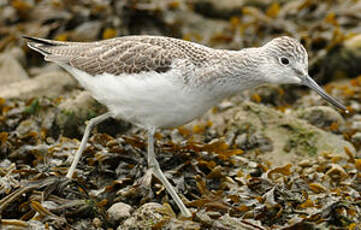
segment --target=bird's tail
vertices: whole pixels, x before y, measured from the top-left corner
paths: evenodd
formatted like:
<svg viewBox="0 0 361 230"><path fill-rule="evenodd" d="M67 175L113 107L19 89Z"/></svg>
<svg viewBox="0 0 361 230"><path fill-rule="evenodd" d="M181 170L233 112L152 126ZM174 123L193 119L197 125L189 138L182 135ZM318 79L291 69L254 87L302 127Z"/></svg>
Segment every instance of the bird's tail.
<svg viewBox="0 0 361 230"><path fill-rule="evenodd" d="M65 45L60 42L54 41L46 39L34 37L23 35L23 39L24 38L30 41L28 42L27 43L28 47L44 55L45 56L51 54L51 52L47 49L50 47L61 45Z"/></svg>
<svg viewBox="0 0 361 230"><path fill-rule="evenodd" d="M34 37L23 35L24 38L28 40L27 45L30 48L44 55L44 59L48 61L57 62L67 62L69 57L68 57L61 52L65 48L74 43L72 42L67 42L57 41L46 39L35 37Z"/></svg>

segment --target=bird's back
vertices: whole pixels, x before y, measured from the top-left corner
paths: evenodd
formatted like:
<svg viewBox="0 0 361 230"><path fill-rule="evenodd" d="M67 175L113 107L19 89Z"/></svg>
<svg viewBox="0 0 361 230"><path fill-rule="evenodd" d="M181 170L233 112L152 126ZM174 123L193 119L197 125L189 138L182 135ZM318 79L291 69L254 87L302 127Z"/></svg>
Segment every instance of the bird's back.
<svg viewBox="0 0 361 230"><path fill-rule="evenodd" d="M68 64L73 67L92 75L107 73L117 75L128 73L128 74L152 71L160 73L169 71L175 60L186 60L197 66L205 64L211 55L210 48L194 43L174 38L158 36L125 36L117 38L96 42L63 42L44 39L31 37L25 37L32 41L28 43L29 47L43 54L46 60L62 64Z"/></svg>

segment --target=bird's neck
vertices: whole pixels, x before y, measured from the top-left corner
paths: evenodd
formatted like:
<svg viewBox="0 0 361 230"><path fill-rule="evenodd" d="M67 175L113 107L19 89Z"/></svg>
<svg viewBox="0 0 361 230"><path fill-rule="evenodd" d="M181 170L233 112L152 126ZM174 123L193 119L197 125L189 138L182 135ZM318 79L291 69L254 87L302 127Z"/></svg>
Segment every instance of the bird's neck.
<svg viewBox="0 0 361 230"><path fill-rule="evenodd" d="M246 49L243 49L239 51L224 51L224 56L223 54L222 60L219 60L219 66L217 67L218 71L217 76L214 83L218 87L214 87L213 93L221 97L226 97L240 92L244 90L253 88L265 83L263 73L259 70L258 66L264 62L264 55L262 55L262 49L258 48L250 48Z"/></svg>

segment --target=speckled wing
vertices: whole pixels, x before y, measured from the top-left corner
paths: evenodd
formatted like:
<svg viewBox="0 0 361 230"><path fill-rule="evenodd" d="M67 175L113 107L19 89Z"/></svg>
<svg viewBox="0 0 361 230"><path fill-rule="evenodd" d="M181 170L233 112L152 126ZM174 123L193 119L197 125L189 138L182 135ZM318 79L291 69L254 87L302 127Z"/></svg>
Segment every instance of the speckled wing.
<svg viewBox="0 0 361 230"><path fill-rule="evenodd" d="M96 42L85 43L73 42L60 42L49 40L30 37L25 37L30 40L29 47L45 55L46 60L55 62L68 64L78 69L86 72L92 75L107 73L118 75L125 73L138 73L142 72L155 71L159 73L166 72L170 69L174 60L185 59L192 61L192 64L198 65L205 61L208 53L207 48L202 46L194 47L193 43L171 38L152 36L127 36L118 38Z"/></svg>

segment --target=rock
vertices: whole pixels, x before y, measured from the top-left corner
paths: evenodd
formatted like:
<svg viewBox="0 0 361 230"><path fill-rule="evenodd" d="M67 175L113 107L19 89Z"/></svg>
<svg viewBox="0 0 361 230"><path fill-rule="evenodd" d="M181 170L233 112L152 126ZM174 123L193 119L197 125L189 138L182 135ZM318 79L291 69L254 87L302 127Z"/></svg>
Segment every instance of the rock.
<svg viewBox="0 0 361 230"><path fill-rule="evenodd" d="M14 55L21 55L20 53L13 49L14 52L7 52L0 55L0 76L1 86L4 86L11 83L20 81L28 79L29 77L25 70L24 70L22 66L17 59L17 58L22 59Z"/></svg>
<svg viewBox="0 0 361 230"><path fill-rule="evenodd" d="M327 52L324 57L320 57L310 69L311 73L315 69L319 68L319 71L315 71L318 75L319 80L323 82L327 82L332 81L343 78L351 78L355 77L359 75L361 71L361 67L359 64L361 61L361 34L357 35L349 38L344 41Z"/></svg>
<svg viewBox="0 0 361 230"><path fill-rule="evenodd" d="M246 144L250 149L244 149L246 153L256 151L261 159L270 161L274 167L281 166L291 162L299 162L305 159L311 159L323 152L329 152L336 156L342 156L348 158L347 154L343 151L346 146L351 152L355 152L353 145L343 139L343 137L324 131L314 126L303 120L297 118L290 114L285 114L263 105L250 102L242 102L239 106L217 113L208 112L202 119L212 122L218 136L224 136L226 131L232 127L232 129L236 128L240 137L234 139L238 143ZM250 139L255 134L263 137L259 143L255 143L256 139ZM263 143L267 145L263 150L268 151L261 151ZM265 143L263 139L269 140ZM194 125L193 121L190 126ZM194 121L195 123L200 121Z"/></svg>
<svg viewBox="0 0 361 230"><path fill-rule="evenodd" d="M330 169L326 172L326 176L327 175L331 177L336 180L344 179L348 177L348 175L344 169L340 165L336 164L330 164Z"/></svg>
<svg viewBox="0 0 361 230"><path fill-rule="evenodd" d="M31 79L24 80L6 85L0 85L0 97L7 99L12 98L16 98L29 99L29 98L45 96L50 97L57 97L61 95L64 91L64 89L68 89L76 86L75 80L68 74L62 71L56 71L54 72L44 73Z"/></svg>
<svg viewBox="0 0 361 230"><path fill-rule="evenodd" d="M0 15L0 19L2 22L13 23L17 21L18 20L18 16L15 8L11 6L4 6L1 4L0 4L3 8L2 9L2 13Z"/></svg>
<svg viewBox="0 0 361 230"><path fill-rule="evenodd" d="M22 138L31 132L39 132L39 126L36 120L34 119L30 118L26 120L25 120L20 123L16 129L16 132L18 136Z"/></svg>
<svg viewBox="0 0 361 230"><path fill-rule="evenodd" d="M27 220L28 227L27 229L45 230L47 229L47 225L41 222L42 221L34 220L29 220L28 222ZM15 230L17 228L16 226Z"/></svg>
<svg viewBox="0 0 361 230"><path fill-rule="evenodd" d="M102 105L95 101L91 96L89 92L85 91L74 91L72 95L59 104L58 108L59 110L56 116L55 121L56 125L64 132L62 134L67 137L75 137L82 136L85 128L84 122L105 112L106 112L106 108ZM116 126L119 128L124 126ZM99 125L98 128L99 131Z"/></svg>
<svg viewBox="0 0 361 230"><path fill-rule="evenodd" d="M102 23L99 21L90 21L92 22L87 22L83 23L75 29L73 33L71 34L70 39L76 41L81 41L83 42L88 41L92 41L97 40L99 34L102 26Z"/></svg>
<svg viewBox="0 0 361 230"><path fill-rule="evenodd" d="M361 121L353 121L351 124L351 128L356 130L360 130L361 132Z"/></svg>
<svg viewBox="0 0 361 230"><path fill-rule="evenodd" d="M175 216L175 214L168 208L158 203L152 202L150 202L143 205L136 210L130 218L129 218L122 224L116 229L118 230L131 229L151 229L156 226L161 223L167 222L170 218Z"/></svg>
<svg viewBox="0 0 361 230"><path fill-rule="evenodd" d="M278 85L266 84L259 87L254 88L256 89L246 91L245 94L254 102L265 104L268 104L276 106L281 106L283 105L285 100L284 98L285 94L284 91L280 85ZM287 91L286 95L291 94L293 94L293 91Z"/></svg>
<svg viewBox="0 0 361 230"><path fill-rule="evenodd" d="M25 53L24 50L19 47L13 47L7 51L5 52L11 55L23 66L25 66L27 62L26 59Z"/></svg>
<svg viewBox="0 0 361 230"><path fill-rule="evenodd" d="M319 128L328 128L334 123L338 124L339 125L344 125L344 121L345 122L343 118L336 110L329 106L314 106L302 109L301 109L294 112L295 116L301 119L306 120L313 125Z"/></svg>
<svg viewBox="0 0 361 230"><path fill-rule="evenodd" d="M130 217L130 214L132 210L132 208L131 206L127 204L122 202L118 202L118 203L113 204L107 211L108 216L111 222L114 223L120 222L122 220Z"/></svg>
<svg viewBox="0 0 361 230"><path fill-rule="evenodd" d="M166 226L161 226L163 227L162 229L178 230L182 229L193 230L197 230L202 229L201 226L203 226L199 223L193 221L181 219L171 218L167 224Z"/></svg>
<svg viewBox="0 0 361 230"><path fill-rule="evenodd" d="M62 71L62 68L58 65L56 63L48 62L50 63L46 63L46 65L41 67L32 67L29 69L28 70L29 75L34 76L40 75L44 73L51 72Z"/></svg>
<svg viewBox="0 0 361 230"><path fill-rule="evenodd" d="M94 230L96 229L92 227L93 223L94 222L90 219L83 219L79 218L79 220L74 223L72 223L72 228L75 229L83 229ZM96 230L98 230L97 228Z"/></svg>
<svg viewBox="0 0 361 230"><path fill-rule="evenodd" d="M351 140L353 144L354 144L356 148L360 148L361 146L361 132L356 132L356 133L352 135Z"/></svg>
<svg viewBox="0 0 361 230"><path fill-rule="evenodd" d="M225 0L221 1L217 0L196 0L198 1L193 1L195 5L195 10L200 13L207 16L214 17L228 18L232 16L241 15L242 13L242 8L247 5L250 6L256 6L264 8L272 1L268 0L262 0L264 1L258 0Z"/></svg>
<svg viewBox="0 0 361 230"><path fill-rule="evenodd" d="M74 96L68 98L61 103L58 107L61 111L63 111L67 113L76 113L79 117L83 117L84 119L88 119L90 110L95 109L96 105L96 101L92 98L90 93L87 91L76 91L75 93L74 91Z"/></svg>
<svg viewBox="0 0 361 230"><path fill-rule="evenodd" d="M309 90L307 94L300 97L297 100L293 105L292 107L295 108L299 108L300 112L303 109L318 106L327 106L333 109L337 110L325 100L317 93L313 90ZM351 81L345 80L339 80L329 85L331 89L327 90L329 94L330 95L338 100L341 104L346 105L350 104L352 108L353 113L357 113L357 109L356 111L352 106L352 100L348 100L343 92L342 88L351 87L350 82Z"/></svg>
<svg viewBox="0 0 361 230"><path fill-rule="evenodd" d="M74 17L73 14L77 14L75 12L67 10L66 8L60 7L55 7L51 4L36 4L37 6L33 8L32 7L31 13L32 14L28 15L27 21L36 21L39 23L43 24L43 25L52 20L59 20L65 22L73 19L74 21ZM39 32L42 33L39 30L39 26L38 29L35 33L40 37ZM36 7L39 6L41 7Z"/></svg>
<svg viewBox="0 0 361 230"><path fill-rule="evenodd" d="M195 216L195 220L196 219L200 222L205 224L208 225L212 225L212 224L214 221L210 216L208 212L204 209L202 209L200 210L195 213L196 218Z"/></svg>
<svg viewBox="0 0 361 230"><path fill-rule="evenodd" d="M237 230L254 229L254 225L247 221L249 224L250 225L246 225L244 222L243 223L241 218L237 218L229 216L229 214L226 214L214 222L213 221L212 228L217 229L232 229ZM260 226L261 226L260 222L259 225Z"/></svg>
<svg viewBox="0 0 361 230"><path fill-rule="evenodd" d="M218 19L206 18L203 16L195 13L188 10L183 10L175 12L169 11L164 12L163 19L167 25L171 26L175 26L180 35L185 39L194 41L202 44L211 46L215 48L230 48L239 49L239 42L235 43L234 41L225 43L216 38L215 36L220 35L230 37L234 36L228 32L229 24L227 21Z"/></svg>
<svg viewBox="0 0 361 230"><path fill-rule="evenodd" d="M92 222L93 226L97 228L97 229L101 229L103 223L100 218L96 217L95 217Z"/></svg>
<svg viewBox="0 0 361 230"><path fill-rule="evenodd" d="M103 105L99 103L94 99L88 91L74 91L72 96L69 97L61 103L58 107L61 111L56 116L56 123L59 128L63 131L63 135L69 137L77 137L83 134L85 127L84 122L101 114L107 112L107 108ZM97 130L108 134L114 136L119 133L123 132L127 130L131 127L131 124L125 121L118 119L113 119L111 118L104 121L97 125Z"/></svg>
<svg viewBox="0 0 361 230"><path fill-rule="evenodd" d="M344 45L344 47L348 49L349 50L353 50L358 57L361 57L361 34L358 34L358 35L350 37L349 39L345 40Z"/></svg>

